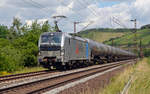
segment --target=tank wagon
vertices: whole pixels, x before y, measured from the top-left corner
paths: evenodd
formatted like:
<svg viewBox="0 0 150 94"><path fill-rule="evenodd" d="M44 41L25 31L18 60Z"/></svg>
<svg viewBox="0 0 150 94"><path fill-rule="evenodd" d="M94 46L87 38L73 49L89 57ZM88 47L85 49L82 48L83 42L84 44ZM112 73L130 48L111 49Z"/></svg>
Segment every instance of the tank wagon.
<svg viewBox="0 0 150 94"><path fill-rule="evenodd" d="M38 48L39 46L39 51L38 60L41 65L43 65L43 67L51 69L55 67L55 68L60 69L70 69L74 67L79 67L86 66L98 63L108 63L110 62L124 60L136 58L136 55L130 52L122 50L118 48L116 48L96 42L92 40L75 36L72 36L67 33L63 32L46 32L40 35L39 42Z"/></svg>

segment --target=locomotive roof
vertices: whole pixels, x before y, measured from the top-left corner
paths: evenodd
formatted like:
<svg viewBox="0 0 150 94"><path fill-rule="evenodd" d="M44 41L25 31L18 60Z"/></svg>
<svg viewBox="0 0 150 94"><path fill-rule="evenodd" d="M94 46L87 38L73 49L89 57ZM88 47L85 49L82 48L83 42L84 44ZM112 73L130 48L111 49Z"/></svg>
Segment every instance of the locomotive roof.
<svg viewBox="0 0 150 94"><path fill-rule="evenodd" d="M63 32L45 32L40 35L47 35L53 33L58 33L58 34Z"/></svg>
<svg viewBox="0 0 150 94"><path fill-rule="evenodd" d="M66 37L72 38L82 41L86 41L86 39L76 36L73 36L66 32L45 32L40 35L48 35L52 33L58 34L62 34L61 33Z"/></svg>

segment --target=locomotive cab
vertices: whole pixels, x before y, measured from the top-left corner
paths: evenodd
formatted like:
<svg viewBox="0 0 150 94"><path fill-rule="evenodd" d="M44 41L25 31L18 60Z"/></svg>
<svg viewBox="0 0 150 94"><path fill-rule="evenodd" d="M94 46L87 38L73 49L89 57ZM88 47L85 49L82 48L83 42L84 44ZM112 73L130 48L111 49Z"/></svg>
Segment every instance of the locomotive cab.
<svg viewBox="0 0 150 94"><path fill-rule="evenodd" d="M61 50L63 41L62 39L63 33L61 32L47 32L45 33L40 36L39 43L39 52L38 59L39 63L45 67L49 68L49 66L53 66L60 65L58 64L63 61L62 60L63 51Z"/></svg>

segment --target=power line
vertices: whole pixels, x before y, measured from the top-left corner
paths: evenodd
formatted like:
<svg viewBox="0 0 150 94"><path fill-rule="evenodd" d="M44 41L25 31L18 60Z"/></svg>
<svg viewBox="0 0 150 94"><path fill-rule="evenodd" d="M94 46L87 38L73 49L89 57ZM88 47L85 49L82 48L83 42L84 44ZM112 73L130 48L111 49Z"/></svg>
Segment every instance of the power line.
<svg viewBox="0 0 150 94"><path fill-rule="evenodd" d="M64 3L59 0L58 0L62 5L67 6L67 8L68 8L73 11L73 9L69 7ZM92 23L88 24L86 27L88 27ZM92 22L89 19L87 19L88 20L88 22ZM80 17L82 17L82 15L81 14L77 14L80 15ZM69 18L67 20L69 20ZM73 21L72 23L74 23ZM80 22L83 23L83 22ZM80 1L79 1L81 3ZM85 29L85 27L84 28ZM85 6L86 7L86 6ZM93 21L92 21L93 22ZM80 25L80 24L79 25ZM82 29L83 30L83 29ZM81 30L80 31L81 31Z"/></svg>
<svg viewBox="0 0 150 94"><path fill-rule="evenodd" d="M81 4L79 5L83 5L84 8L87 8L87 6L83 3L79 1L81 0L76 0ZM97 14L94 12L89 8L88 8L90 12L95 16L97 17Z"/></svg>
<svg viewBox="0 0 150 94"><path fill-rule="evenodd" d="M91 22L88 23L90 24L88 24L83 28L79 31L81 31L85 30L88 26L94 23L92 20Z"/></svg>
<svg viewBox="0 0 150 94"><path fill-rule="evenodd" d="M73 11L73 9L68 6L60 0L56 0L61 3L61 5L65 6L69 9ZM77 15L80 15L80 18L83 16L79 14ZM73 0L71 0L71 1L72 1Z"/></svg>
<svg viewBox="0 0 150 94"><path fill-rule="evenodd" d="M96 8L91 7L91 10L95 12L94 13L97 15L96 18L97 16L100 17L105 14L103 12L102 10L101 13L95 9ZM90 5L90 3L86 0L83 1L88 5ZM95 3L93 4L97 5L97 1L94 0ZM108 22L108 24L109 24L109 23Z"/></svg>
<svg viewBox="0 0 150 94"><path fill-rule="evenodd" d="M48 14L45 10L41 4L35 3L36 2L32 0L28 1L30 0L23 0L23 2L27 3L34 7L41 9L42 9L41 13L42 12L48 16Z"/></svg>
<svg viewBox="0 0 150 94"><path fill-rule="evenodd" d="M120 20L118 18L114 17L112 17L112 21L118 25L122 27L127 28L124 24L122 24Z"/></svg>
<svg viewBox="0 0 150 94"><path fill-rule="evenodd" d="M118 18L114 17L113 17L112 21L118 25L122 27L127 28ZM91 8L94 12L98 13L98 15L101 16L101 14L99 15L99 12L96 12L95 9ZM84 1L86 2L84 3L90 4L85 0ZM97 3L97 0L94 0L95 3ZM102 15L104 15L103 11L102 10ZM111 17L110 18L111 20ZM111 24L111 26L112 26L112 25Z"/></svg>
<svg viewBox="0 0 150 94"><path fill-rule="evenodd" d="M102 14L99 15L99 12L95 12L97 11L95 9L91 7L91 10L94 11L95 14L99 16L102 16L100 15ZM88 1L84 0L83 1L88 5L90 5L90 3Z"/></svg>

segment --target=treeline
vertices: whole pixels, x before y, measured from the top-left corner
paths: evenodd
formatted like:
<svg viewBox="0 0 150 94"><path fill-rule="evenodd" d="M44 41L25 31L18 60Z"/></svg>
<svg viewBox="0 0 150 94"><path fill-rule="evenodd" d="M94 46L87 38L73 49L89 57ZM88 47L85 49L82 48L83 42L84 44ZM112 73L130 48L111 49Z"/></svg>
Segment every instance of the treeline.
<svg viewBox="0 0 150 94"><path fill-rule="evenodd" d="M26 24L23 25L20 20L21 19L15 18L13 20L12 26L8 28L7 26L1 25L0 26L0 71L4 71L11 72L21 69L25 67L33 67L38 65L37 59L38 49L38 40L41 33L46 32L50 32L54 31L52 27L49 24L47 20L43 25L37 23L39 22L35 21L34 21L31 26L29 26Z"/></svg>
<svg viewBox="0 0 150 94"><path fill-rule="evenodd" d="M83 31L78 32L78 35L86 34L90 32L118 32L116 33L121 32L131 32L133 30L131 29L118 28L116 29L106 28L92 28L94 29L90 29Z"/></svg>
<svg viewBox="0 0 150 94"><path fill-rule="evenodd" d="M123 29L125 28L119 29L104 28L100 28L94 29L96 28L86 30L78 33L79 36L86 37L93 39L92 34L94 34L90 32L95 32L93 33L101 32L109 32L114 33L112 32L117 33L119 32L126 33L120 37L111 38L107 40L106 40L102 43L107 44L113 46L122 48L123 49L132 51L138 54L140 53L135 50L135 46L136 44L139 48L140 46L140 39L142 43L142 45L141 43L143 55L148 57L149 55L150 57L150 39L149 41L150 37L150 24L148 24L146 25L140 27L142 28L138 29L137 30L136 37L137 43L135 43L135 36L134 31L136 30L132 29Z"/></svg>
<svg viewBox="0 0 150 94"><path fill-rule="evenodd" d="M128 33L124 35L121 37L112 38L106 41L104 41L104 44L112 45L116 47L116 46L119 47L126 48L127 50L132 49L130 50L138 54L139 56L140 52L140 49L141 51L142 49L142 54L147 57L149 57L150 55L150 39L149 41L150 37L150 29L139 29L141 30L137 30L136 35L136 42L135 39L135 33ZM138 51L136 50L137 48L138 46ZM140 48L141 46L141 49Z"/></svg>
<svg viewBox="0 0 150 94"><path fill-rule="evenodd" d="M141 29L150 29L150 24L148 24L143 26L142 25Z"/></svg>

